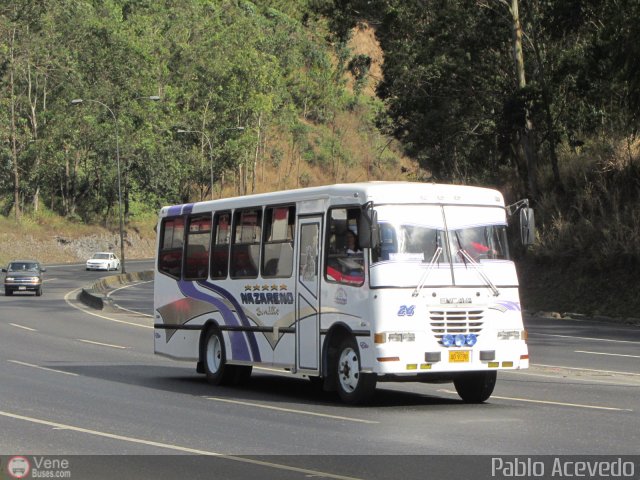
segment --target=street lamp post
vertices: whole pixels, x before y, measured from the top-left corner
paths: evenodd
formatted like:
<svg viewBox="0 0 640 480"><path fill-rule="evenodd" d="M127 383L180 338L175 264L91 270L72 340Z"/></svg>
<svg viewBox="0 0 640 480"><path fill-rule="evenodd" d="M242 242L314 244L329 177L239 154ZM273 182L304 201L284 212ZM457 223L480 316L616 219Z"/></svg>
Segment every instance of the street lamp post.
<svg viewBox="0 0 640 480"><path fill-rule="evenodd" d="M124 232L124 223L122 203L121 173L120 162L118 126L117 118L114 112L109 106L102 102L97 100L77 98L70 101L71 105L77 105L82 103L85 101L99 104L106 108L112 116L114 121L116 142L116 152L117 174L118 198L119 222L119 230L121 253L121 273L126 274L125 261ZM136 97L139 98L144 98L155 101L159 100L160 96L150 96L148 97Z"/></svg>
<svg viewBox="0 0 640 480"><path fill-rule="evenodd" d="M189 130L179 129L175 132L182 134L187 133L196 133L202 135L206 140L208 144L209 148L210 172L210 192L212 201L214 197L214 173L213 156L212 143L209 137L205 132L196 130ZM244 127L240 126L232 127L226 128L220 131L221 134L225 131L230 130L244 131Z"/></svg>

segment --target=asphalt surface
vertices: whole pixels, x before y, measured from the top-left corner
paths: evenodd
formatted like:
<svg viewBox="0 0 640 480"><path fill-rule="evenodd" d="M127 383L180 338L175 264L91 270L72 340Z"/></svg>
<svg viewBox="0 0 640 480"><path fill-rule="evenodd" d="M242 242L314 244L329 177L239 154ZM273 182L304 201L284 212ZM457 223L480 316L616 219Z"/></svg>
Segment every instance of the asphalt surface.
<svg viewBox="0 0 640 480"><path fill-rule="evenodd" d="M114 290L109 295L122 310L115 313L92 310L75 300L79 287L85 287L107 273L85 272L83 265L48 266L43 297L26 294L0 298L0 464L7 455L58 455L72 458L77 478L116 478L104 472L121 472L119 478L380 478L424 478L427 464L433 473L429 478L465 478L470 460L458 455L477 455L476 478L483 478L492 456L553 455L639 455L640 449L640 327L595 322L526 318L532 367L527 371L499 373L495 394L483 405L464 405L450 384L381 383L372 405L354 408L340 404L335 394L316 391L309 381L255 369L248 385L241 387L215 387L208 385L192 364L172 361L153 355L152 282L138 283ZM128 271L149 269L151 263L127 261Z"/></svg>

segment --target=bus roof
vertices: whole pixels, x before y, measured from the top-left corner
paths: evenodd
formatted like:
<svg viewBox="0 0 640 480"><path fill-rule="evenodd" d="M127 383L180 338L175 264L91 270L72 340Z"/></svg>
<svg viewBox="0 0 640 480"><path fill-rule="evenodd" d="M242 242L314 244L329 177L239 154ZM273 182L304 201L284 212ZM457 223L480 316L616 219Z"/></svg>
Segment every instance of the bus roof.
<svg viewBox="0 0 640 480"><path fill-rule="evenodd" d="M504 207L503 196L499 191L482 187L412 182L392 182L380 181L330 185L241 196L163 207L159 213L163 216L182 213L183 209L192 212L240 208L266 204L279 204L323 200L331 200L333 204L364 204L371 201L375 204L414 204L418 203L476 205Z"/></svg>

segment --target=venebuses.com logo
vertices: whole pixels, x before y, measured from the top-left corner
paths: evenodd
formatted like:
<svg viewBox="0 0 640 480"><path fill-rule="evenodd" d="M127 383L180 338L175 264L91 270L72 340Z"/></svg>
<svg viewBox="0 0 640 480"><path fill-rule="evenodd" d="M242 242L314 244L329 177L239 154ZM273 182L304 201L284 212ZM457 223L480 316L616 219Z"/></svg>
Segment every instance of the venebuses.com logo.
<svg viewBox="0 0 640 480"><path fill-rule="evenodd" d="M33 456L29 458L20 455L10 457L7 462L5 470L9 479L40 478L71 478L70 461L65 458L49 458L42 456ZM0 478L4 478L1 474Z"/></svg>
<svg viewBox="0 0 640 480"><path fill-rule="evenodd" d="M20 456L15 456L8 459L6 471L11 478L20 479L24 478L28 476L31 470L31 466L27 458Z"/></svg>

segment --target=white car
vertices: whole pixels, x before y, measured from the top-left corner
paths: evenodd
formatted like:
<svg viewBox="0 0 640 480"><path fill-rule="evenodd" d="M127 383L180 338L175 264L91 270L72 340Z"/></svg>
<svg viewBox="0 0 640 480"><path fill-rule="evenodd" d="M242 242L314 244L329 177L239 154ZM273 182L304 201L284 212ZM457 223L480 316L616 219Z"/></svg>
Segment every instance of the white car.
<svg viewBox="0 0 640 480"><path fill-rule="evenodd" d="M113 270L118 270L120 267L120 261L117 256L113 253L109 252L96 252L86 263L86 270L104 270L108 271Z"/></svg>

